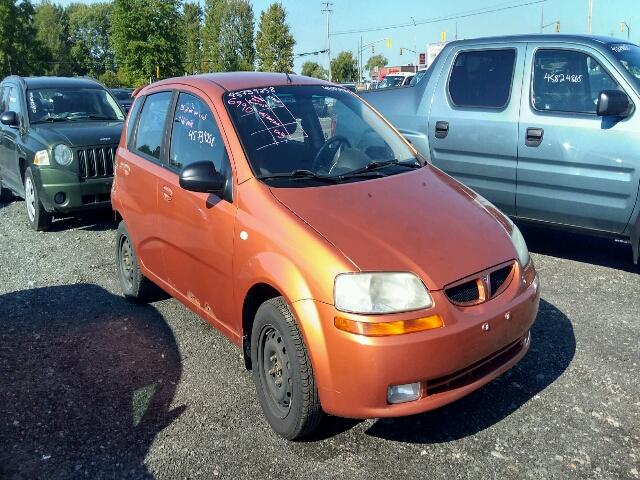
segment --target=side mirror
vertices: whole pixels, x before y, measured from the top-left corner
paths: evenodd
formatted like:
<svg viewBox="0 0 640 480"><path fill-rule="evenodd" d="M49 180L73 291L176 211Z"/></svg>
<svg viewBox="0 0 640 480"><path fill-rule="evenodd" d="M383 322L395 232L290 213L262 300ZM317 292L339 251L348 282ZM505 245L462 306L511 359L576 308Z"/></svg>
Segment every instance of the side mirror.
<svg viewBox="0 0 640 480"><path fill-rule="evenodd" d="M12 111L6 111L0 115L0 122L5 125L12 127L18 127L20 123L19 118L16 112Z"/></svg>
<svg viewBox="0 0 640 480"><path fill-rule="evenodd" d="M597 104L597 116L616 116L621 117L627 115L630 107L630 100L626 93L619 90L605 90L600 92Z"/></svg>
<svg viewBox="0 0 640 480"><path fill-rule="evenodd" d="M227 181L226 176L216 171L213 162L209 161L200 161L185 166L180 173L179 178L179 183L182 188L189 191L209 193L215 194L219 196L223 194Z"/></svg>

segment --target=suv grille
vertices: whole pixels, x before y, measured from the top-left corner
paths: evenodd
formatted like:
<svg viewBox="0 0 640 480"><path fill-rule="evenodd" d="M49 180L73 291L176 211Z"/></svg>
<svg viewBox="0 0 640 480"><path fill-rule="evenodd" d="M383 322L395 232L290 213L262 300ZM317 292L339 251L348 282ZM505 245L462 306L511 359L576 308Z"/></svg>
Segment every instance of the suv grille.
<svg viewBox="0 0 640 480"><path fill-rule="evenodd" d="M479 277L457 284L445 289L445 293L452 303L463 306L468 306L480 304L495 297L504 291L509 284L514 267L513 263L494 270L489 273L484 273Z"/></svg>
<svg viewBox="0 0 640 480"><path fill-rule="evenodd" d="M77 157L79 168L79 174L82 179L96 178L113 176L114 170L114 165L116 146L99 146L80 149L77 150Z"/></svg>

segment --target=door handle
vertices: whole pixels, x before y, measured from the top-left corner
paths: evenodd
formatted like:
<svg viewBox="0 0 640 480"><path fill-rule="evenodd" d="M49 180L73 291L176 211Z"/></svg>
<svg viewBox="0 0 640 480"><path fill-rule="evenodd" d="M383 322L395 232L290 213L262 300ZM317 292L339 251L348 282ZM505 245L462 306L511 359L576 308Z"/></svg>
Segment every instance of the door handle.
<svg viewBox="0 0 640 480"><path fill-rule="evenodd" d="M449 123L445 121L437 121L435 125L435 137L441 139L446 137L448 133L449 129Z"/></svg>
<svg viewBox="0 0 640 480"><path fill-rule="evenodd" d="M171 201L173 196L173 192L172 189L167 186L163 186L162 188L162 192L164 200L167 201Z"/></svg>
<svg viewBox="0 0 640 480"><path fill-rule="evenodd" d="M525 142L526 146L533 147L537 147L542 143L544 132L543 128L533 128L531 127L526 129L526 137Z"/></svg>

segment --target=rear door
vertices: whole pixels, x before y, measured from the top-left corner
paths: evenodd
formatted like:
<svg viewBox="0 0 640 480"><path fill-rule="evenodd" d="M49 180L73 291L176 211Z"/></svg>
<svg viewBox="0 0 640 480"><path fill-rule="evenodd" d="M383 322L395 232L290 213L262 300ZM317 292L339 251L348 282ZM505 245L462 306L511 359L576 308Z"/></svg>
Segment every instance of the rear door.
<svg viewBox="0 0 640 480"><path fill-rule="evenodd" d="M121 197L124 219L134 244L138 258L146 273L161 279L165 278L159 231L157 196L158 183L163 170L161 162L167 117L173 94L172 90L148 94L146 98L137 100L136 107L144 99L139 115L134 111L130 119L136 124L132 126L133 136L128 142L128 149L119 149L120 157L118 161L117 188L122 192Z"/></svg>
<svg viewBox="0 0 640 480"><path fill-rule="evenodd" d="M635 203L638 190L640 157L637 143L640 121L637 110L624 120L596 116L596 104L600 91L607 89L623 89L634 98L632 91L610 62L598 51L590 47L563 43L546 43L538 45L531 43L528 50L526 64L531 74L521 106L518 181L516 204L518 217L611 232L620 233L625 229Z"/></svg>
<svg viewBox="0 0 640 480"><path fill-rule="evenodd" d="M482 195L507 214L515 214L518 131L518 112L520 104L523 65L527 44L492 44L488 46L460 46L451 50L449 58L450 68L444 68L435 89L429 120L429 140L432 160L435 165Z"/></svg>

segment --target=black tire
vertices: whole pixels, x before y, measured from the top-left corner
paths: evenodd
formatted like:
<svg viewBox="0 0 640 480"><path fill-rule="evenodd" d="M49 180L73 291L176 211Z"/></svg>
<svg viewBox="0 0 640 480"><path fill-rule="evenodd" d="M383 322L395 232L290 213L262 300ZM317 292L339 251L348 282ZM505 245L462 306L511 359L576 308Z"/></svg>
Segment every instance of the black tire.
<svg viewBox="0 0 640 480"><path fill-rule="evenodd" d="M157 300L161 297L160 290L157 286L142 274L132 241L131 240L124 221L120 221L116 235L116 262L119 281L124 297L131 302L138 304L144 304Z"/></svg>
<svg viewBox="0 0 640 480"><path fill-rule="evenodd" d="M318 426L323 415L311 363L301 334L293 315L283 297L276 297L265 302L258 308L253 325L251 339L251 356L253 368L253 379L256 386L257 395L268 422L276 433L289 440L298 439L313 432Z"/></svg>
<svg viewBox="0 0 640 480"><path fill-rule="evenodd" d="M36 231L40 231L48 229L51 225L53 218L52 214L45 210L39 197L39 193L35 182L31 167L28 167L25 172L24 182L25 194L25 206L29 225Z"/></svg>

